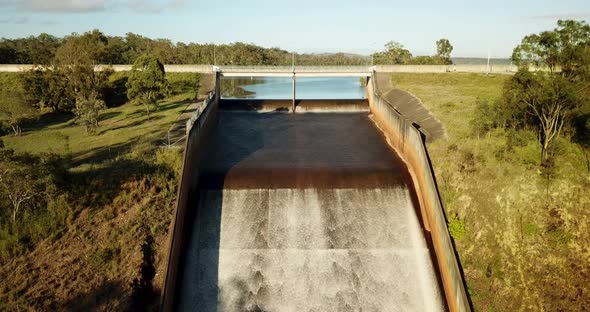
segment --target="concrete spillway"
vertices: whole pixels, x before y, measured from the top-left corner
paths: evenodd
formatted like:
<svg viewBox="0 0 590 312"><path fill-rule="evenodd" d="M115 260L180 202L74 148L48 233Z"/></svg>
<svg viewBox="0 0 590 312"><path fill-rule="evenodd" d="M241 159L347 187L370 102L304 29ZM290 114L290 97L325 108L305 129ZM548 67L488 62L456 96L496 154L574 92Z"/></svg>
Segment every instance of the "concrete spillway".
<svg viewBox="0 0 590 312"><path fill-rule="evenodd" d="M208 141L197 189L187 203L193 211L180 268L175 302L177 310L229 311L436 311L445 309L431 251L425 239L417 209L401 163L366 113L308 113L304 114L233 112L219 112L219 122Z"/></svg>

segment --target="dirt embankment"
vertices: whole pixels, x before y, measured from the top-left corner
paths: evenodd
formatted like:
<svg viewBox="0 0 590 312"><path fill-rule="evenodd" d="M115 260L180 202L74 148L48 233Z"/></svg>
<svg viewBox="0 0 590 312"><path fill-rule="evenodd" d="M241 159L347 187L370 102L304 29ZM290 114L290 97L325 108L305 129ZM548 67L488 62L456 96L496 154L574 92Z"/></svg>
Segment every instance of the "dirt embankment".
<svg viewBox="0 0 590 312"><path fill-rule="evenodd" d="M139 306L153 310L157 309L160 292L163 284L164 266L167 244L167 236L174 196L173 182L163 188L157 180L149 177L145 177L122 185L121 194L109 205L99 210L87 208L82 210L62 236L56 239L47 239L28 254L11 260L0 267L0 279L3 283L0 293L0 310L59 310L86 311L90 308L99 311L128 310Z"/></svg>

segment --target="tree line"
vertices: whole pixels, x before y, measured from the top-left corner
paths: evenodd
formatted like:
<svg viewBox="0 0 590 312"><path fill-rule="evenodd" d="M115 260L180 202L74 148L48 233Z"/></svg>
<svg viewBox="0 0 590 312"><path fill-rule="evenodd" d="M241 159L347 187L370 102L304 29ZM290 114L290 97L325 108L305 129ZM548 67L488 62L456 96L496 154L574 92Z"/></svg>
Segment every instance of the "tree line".
<svg viewBox="0 0 590 312"><path fill-rule="evenodd" d="M386 44L384 51L376 53L372 55L374 64L381 65L397 64L406 65L448 65L452 64L451 55L453 47L449 40L444 38L442 38L436 41L437 53L433 56L413 56L409 50L404 47L401 43L395 41L391 41Z"/></svg>
<svg viewBox="0 0 590 312"><path fill-rule="evenodd" d="M107 36L98 30L94 30L83 34L74 34L61 38L43 33L37 36L14 39L0 38L0 64L26 64L51 65L59 56L63 46L68 46L84 37L101 38L96 43L95 60L97 64L133 64L138 57L145 54L153 55L165 64L196 64L291 66L294 58L296 65L333 65L338 66L371 65L371 56L342 53L303 54L290 52L276 47L266 48L251 44L239 42L228 44L173 43L170 39L152 39L132 33L128 33L124 36ZM447 39L437 41L437 54L433 56L422 56L412 57L411 53L400 44L393 41L385 45L384 51L372 54L372 58L375 64L449 64L453 47Z"/></svg>
<svg viewBox="0 0 590 312"><path fill-rule="evenodd" d="M229 65L291 65L294 54L299 65L367 65L367 56L340 53L330 54L295 54L279 48L265 48L252 44L238 42L230 44L205 44L191 43L187 44L182 42L174 43L168 39L152 39L128 32L124 37L118 36L107 36L98 30L94 30L83 34L74 34L61 38L46 34L15 39L0 39L0 64L28 64L51 65L58 56L60 48L71 43L87 37L101 38L96 47L96 64L133 64L141 55L148 54L153 55L165 64L206 64Z"/></svg>

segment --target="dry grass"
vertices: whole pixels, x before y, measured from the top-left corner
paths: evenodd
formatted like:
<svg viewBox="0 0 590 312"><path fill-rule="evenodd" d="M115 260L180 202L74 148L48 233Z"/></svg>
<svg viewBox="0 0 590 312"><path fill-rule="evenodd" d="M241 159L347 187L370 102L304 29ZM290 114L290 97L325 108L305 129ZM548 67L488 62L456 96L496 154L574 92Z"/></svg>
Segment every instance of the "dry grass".
<svg viewBox="0 0 590 312"><path fill-rule="evenodd" d="M476 136L469 123L476 117L475 110L477 99L492 102L501 96L503 82L510 76L466 74L396 74L392 78L395 85L416 94L432 112L444 123L449 135L449 140L435 142L428 146L446 211L454 229L464 227L464 234L454 238L466 277L468 288L475 310L488 311L542 310L579 311L590 306L590 174L586 167L586 159L580 146L562 138L557 145L555 175L549 181L549 187L539 168L540 149L533 132L496 129L481 137Z"/></svg>

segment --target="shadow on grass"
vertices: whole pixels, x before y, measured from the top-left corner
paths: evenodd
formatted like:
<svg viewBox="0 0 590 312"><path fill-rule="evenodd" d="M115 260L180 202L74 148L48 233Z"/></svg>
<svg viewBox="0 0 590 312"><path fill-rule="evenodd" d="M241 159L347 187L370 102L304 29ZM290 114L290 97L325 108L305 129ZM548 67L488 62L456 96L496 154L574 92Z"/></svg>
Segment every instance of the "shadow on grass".
<svg viewBox="0 0 590 312"><path fill-rule="evenodd" d="M75 120L75 115L70 112L54 112L50 113L46 113L41 115L37 119L28 121L23 127L25 131L36 131L44 129L61 124L60 126L54 127L51 129L59 129L66 128L71 126L71 121Z"/></svg>
<svg viewBox="0 0 590 312"><path fill-rule="evenodd" d="M101 147L86 151L73 154L71 156L72 161L71 162L72 167L76 167L85 164L96 165L108 160L113 160L119 156L129 153L134 145L138 142L139 138L135 138L123 143L115 144Z"/></svg>
<svg viewBox="0 0 590 312"><path fill-rule="evenodd" d="M141 247L143 258L140 270L140 276L133 281L130 286L132 290L130 306L130 310L135 311L151 310L157 305L158 299L158 295L156 289L154 289L152 282L156 274L154 240L152 235L148 232L145 240Z"/></svg>
<svg viewBox="0 0 590 312"><path fill-rule="evenodd" d="M63 311L107 311L126 310L126 301L127 303L126 295L123 284L119 281L107 281L95 289L91 290L91 291L78 294L73 298L68 301L63 303L62 306Z"/></svg>
<svg viewBox="0 0 590 312"><path fill-rule="evenodd" d="M78 171L74 171L70 174L72 187L71 191L73 196L81 207L86 207L96 209L100 209L111 203L120 194L125 191L122 187L125 183L143 178L154 174L160 167L146 159L137 158L129 155L140 138L135 138L124 143L117 144L94 149L86 152L72 155L71 163L72 167L85 166ZM156 142L148 142L152 146Z"/></svg>
<svg viewBox="0 0 590 312"><path fill-rule="evenodd" d="M87 207L93 209L101 209L112 203L115 198L125 191L123 185L128 182L139 180L156 172L159 167L141 160L133 159L119 159L100 164L99 168L91 168L84 171L71 173L73 198L78 202L80 207Z"/></svg>
<svg viewBox="0 0 590 312"><path fill-rule="evenodd" d="M140 119L130 123L123 124L119 126L102 130L97 135L101 135L106 133L112 131L134 127L139 126L145 123L154 122L156 121L165 118L162 116L151 116L150 120L146 119Z"/></svg>
<svg viewBox="0 0 590 312"><path fill-rule="evenodd" d="M164 112L184 106L187 106L194 101L185 100L183 101L178 101L166 104L161 104L157 110L155 110L151 113L152 117L153 118L156 114ZM147 114L143 108L143 106L138 106L138 109L135 111L126 115L126 119L136 118L142 116L147 116Z"/></svg>
<svg viewBox="0 0 590 312"><path fill-rule="evenodd" d="M120 115L122 114L122 112L116 111L113 111L109 112L100 114L99 119L100 121L104 121Z"/></svg>

